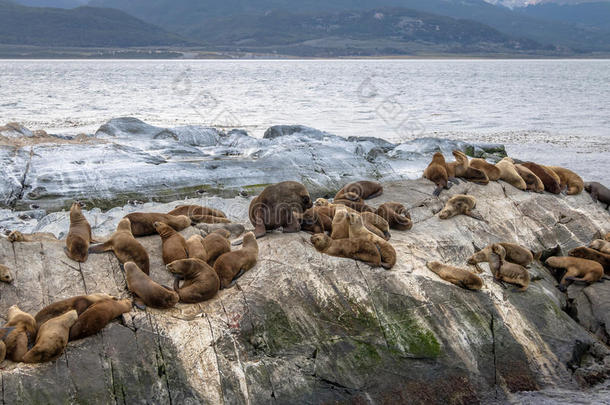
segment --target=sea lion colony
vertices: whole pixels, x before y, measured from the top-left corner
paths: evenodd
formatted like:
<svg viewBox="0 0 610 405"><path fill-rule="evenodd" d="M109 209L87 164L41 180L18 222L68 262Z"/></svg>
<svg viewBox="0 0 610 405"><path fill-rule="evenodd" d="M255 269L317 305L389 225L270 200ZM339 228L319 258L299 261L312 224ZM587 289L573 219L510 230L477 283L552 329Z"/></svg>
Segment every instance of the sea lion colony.
<svg viewBox="0 0 610 405"><path fill-rule="evenodd" d="M376 209L366 204L365 200L383 195L383 187L379 182L363 181L348 184L339 191L333 200L319 199L313 203L305 187L300 183L288 181L266 187L261 194L251 201L249 214L254 230L242 237L242 249L232 250L229 239L233 231L216 227L235 225L219 210L198 206L178 206L167 214L151 213L131 213L120 221L115 232L105 242L88 246L94 242L89 224L82 213L80 203L73 203L70 212L70 225L65 251L67 256L76 261L86 261L89 254L112 252L118 257L126 276L127 287L134 297L133 301L99 293L69 298L50 304L33 317L14 306L9 309L7 322L0 330L0 362L5 357L16 362L43 362L57 359L70 341L93 335L103 329L109 322L136 307L143 309L147 306L163 309L171 308L179 302L196 303L212 299L221 288L230 288L241 275L255 266L259 252L257 240L270 231L280 228L285 232L305 231L311 233L311 244L320 253L362 261L373 267L393 268L398 256L390 241L390 229L407 232L413 225L407 208L397 202L384 202ZM585 185L578 175L566 169L539 165L532 162L515 164L511 158L505 158L495 166L482 159L469 160L465 154L455 150L456 162L446 163L443 154L436 153L423 176L435 183L434 196L458 181L456 177L479 184L502 180L524 191L576 194L585 189L604 202L603 185ZM548 257L544 263L560 281L558 288L564 291L571 282L591 283L601 281L605 271L610 274L610 233L588 245L572 250L567 257ZM488 262L495 282L515 284L517 291L526 291L531 278L526 267L542 255L513 243L503 242L492 244L476 252L468 261L480 273L479 263ZM149 277L149 255L136 237L155 233L162 238L162 256L167 269L176 278L173 288L159 284ZM436 261L426 263L429 270L441 278L462 288L479 291L484 282L472 271ZM476 198L465 195L457 195L448 200L438 218L447 220L461 214L480 220L485 220L475 210ZM8 241L15 243L55 239L53 235L43 234L25 235L14 231ZM202 230L201 224L214 224L205 237L196 235L186 240L178 232L194 224ZM13 279L9 267L0 265L0 281L10 283Z"/></svg>

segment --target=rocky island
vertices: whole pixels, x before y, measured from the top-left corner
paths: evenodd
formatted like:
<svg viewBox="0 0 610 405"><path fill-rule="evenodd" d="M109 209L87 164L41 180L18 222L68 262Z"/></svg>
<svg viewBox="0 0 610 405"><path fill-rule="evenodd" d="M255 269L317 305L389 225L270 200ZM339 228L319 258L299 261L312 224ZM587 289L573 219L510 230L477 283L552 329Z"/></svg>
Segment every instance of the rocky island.
<svg viewBox="0 0 610 405"><path fill-rule="evenodd" d="M464 181L434 198L432 182L418 178L432 151L455 148L486 157L501 153L502 147L441 143L428 139L393 146L375 138L347 140L300 127L274 127L261 141L240 132L222 134L211 131L162 131L138 122L121 120L102 127L95 136L45 143L3 146L2 165L15 170L0 180L4 199L3 226L64 236L69 223L66 211L57 211L71 199L88 195L86 216L96 237L106 237L126 213L137 211L167 212L184 201L222 209L230 219L250 229L247 210L255 191L243 186L268 183L291 178L305 182L313 196L329 195L352 178L376 178L384 181L384 195L368 201L373 206L392 200L408 207L415 226L409 231L391 231L398 261L392 269L371 268L363 263L321 254L314 249L307 233L283 234L274 232L259 240L259 262L230 288L221 290L215 298L200 304L179 304L171 310L133 309L93 337L71 343L58 361L37 365L4 363L1 371L3 403L369 403L433 403L444 404L525 402L555 391L568 402L571 395L595 399L610 373L610 284L607 280L587 287L573 283L565 294L557 289L556 275L537 260L529 269L532 281L527 291L519 292L495 283L487 264L481 264L483 289L469 292L443 280L426 268L427 261L436 260L463 268L477 247L500 241L516 242L546 256L565 253L610 230L610 213L584 193L572 196L523 192L499 181L483 186ZM0 239L0 263L13 269L13 284L0 283L0 315L14 304L32 314L57 299L98 292L129 298L123 273L113 253L91 255L86 263L72 262L64 255L62 242L11 243L5 238ZM482 220L463 215L442 221L437 215L444 203L454 194L474 195ZM150 255L150 275L160 283L171 285L172 278L163 265L159 236L139 238ZM204 193L198 196L191 188L214 183L213 178L233 195ZM208 231L203 225L180 232L185 236ZM186 164L190 155L198 164ZM93 208L99 200L108 205ZM175 154L169 156L169 141Z"/></svg>

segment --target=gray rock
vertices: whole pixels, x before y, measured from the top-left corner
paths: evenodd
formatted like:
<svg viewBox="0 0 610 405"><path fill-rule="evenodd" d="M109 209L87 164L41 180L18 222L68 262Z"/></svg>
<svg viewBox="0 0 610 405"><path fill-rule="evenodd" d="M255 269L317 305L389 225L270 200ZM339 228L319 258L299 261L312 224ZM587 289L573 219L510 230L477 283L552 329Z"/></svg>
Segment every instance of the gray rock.
<svg viewBox="0 0 610 405"><path fill-rule="evenodd" d="M65 354L55 362L39 365L3 363L3 396L5 403L55 403L78 402L115 403L227 403L505 403L509 400L535 404L535 398L602 398L606 385L581 393L582 388L602 381L610 370L610 358L602 335L594 330L607 318L605 282L585 288L570 286L569 295L587 294L590 300L579 306L578 322L561 309L569 305L566 295L558 291L553 274L536 262L529 270L536 276L525 293L494 284L487 264L482 264L484 287L480 292L467 291L442 280L425 267L426 261L437 260L464 267L475 247L498 241L515 241L536 251L588 243L598 230L610 230L610 215L585 196L559 196L521 192L502 182L483 186L464 182L441 194L440 200L430 196L435 185L424 180L384 183L385 194L368 202L374 206L390 200L401 202L410 209L415 225L409 232L392 231L392 241L399 259L393 270L374 269L356 261L319 254L310 244L308 234L271 233L259 240L259 263L240 278L235 287L221 291L214 299L195 305L180 304L172 310L135 309L93 337L69 344ZM92 254L87 262L79 265L65 257L62 242L11 244L0 238L0 262L16 269L13 285L0 284L0 315L13 303L32 313L53 301L79 294L105 292L121 297L129 296L121 269L112 253ZM460 216L442 222L434 213L451 195L465 192L478 198L477 208L486 221ZM100 231L106 222L114 224L128 209L163 210L183 202L120 207L104 213L96 209L85 214ZM162 264L159 236L140 238L151 257L151 276L160 283L170 285L173 279ZM223 199L214 196L209 205L226 210L229 217L251 230L247 217L248 198ZM181 233L188 236L201 231L190 227ZM51 221L47 226L66 226L66 222Z"/></svg>

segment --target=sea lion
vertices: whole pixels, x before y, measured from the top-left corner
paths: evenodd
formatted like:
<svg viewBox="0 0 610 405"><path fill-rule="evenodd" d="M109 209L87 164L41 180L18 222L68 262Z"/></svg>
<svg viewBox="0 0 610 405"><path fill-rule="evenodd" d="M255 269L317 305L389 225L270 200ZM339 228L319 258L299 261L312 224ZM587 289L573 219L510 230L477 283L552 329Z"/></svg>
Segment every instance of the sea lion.
<svg viewBox="0 0 610 405"><path fill-rule="evenodd" d="M155 282L132 262L128 262L124 264L128 289L137 296L136 304L142 303L154 308L164 309L174 307L179 300L179 294L168 287L163 286Z"/></svg>
<svg viewBox="0 0 610 405"><path fill-rule="evenodd" d="M379 251L374 243L367 239L361 238L352 239L348 238L335 240L323 233L319 233L311 236L310 241L318 251L325 254L338 257L348 258L361 261L373 267L377 267L381 266L381 257Z"/></svg>
<svg viewBox="0 0 610 405"><path fill-rule="evenodd" d="M89 245L92 240L91 229L90 225L82 212L80 203L74 202L71 207L70 212L70 226L66 241L66 254L71 259L78 262L87 262Z"/></svg>
<svg viewBox="0 0 610 405"><path fill-rule="evenodd" d="M455 162L446 163L446 167L449 178L460 177L479 184L485 185L489 183L489 179L484 171L474 167L470 167L469 161L467 155L460 151L454 150L452 153L456 160Z"/></svg>
<svg viewBox="0 0 610 405"><path fill-rule="evenodd" d="M352 239L362 238L373 242L379 250L381 257L381 266L386 269L390 269L396 264L396 252L392 245L384 239L376 235L370 231L364 226L362 218L358 213L349 213L348 211L347 216L349 224L349 238Z"/></svg>
<svg viewBox="0 0 610 405"><path fill-rule="evenodd" d="M545 190L544 184L540 178L534 174L531 170L524 166L520 164L515 164L514 166L518 173L525 182L526 184L526 189L539 193L541 193Z"/></svg>
<svg viewBox="0 0 610 405"><path fill-rule="evenodd" d="M36 323L40 325L44 324L48 320L61 315L71 310L77 310L77 315L81 315L88 308L92 305L99 302L109 300L114 300L114 297L104 293L96 293L94 294L77 296L54 302L40 310L35 316Z"/></svg>
<svg viewBox="0 0 610 405"><path fill-rule="evenodd" d="M361 212L360 215L366 228L378 236L386 240L390 240L391 236L389 224L385 219L378 215L372 212Z"/></svg>
<svg viewBox="0 0 610 405"><path fill-rule="evenodd" d="M227 239L231 234L227 231L222 229L218 229L203 238L201 242L207 254L208 259L206 261L210 266L214 266L216 259L223 254L231 251L231 242Z"/></svg>
<svg viewBox="0 0 610 405"><path fill-rule="evenodd" d="M198 205L179 205L168 213L168 215L181 216L186 216L190 218L193 223L229 223L231 222L222 211Z"/></svg>
<svg viewBox="0 0 610 405"><path fill-rule="evenodd" d="M8 240L11 242L31 242L54 241L58 241L57 237L53 233L48 233L40 232L28 234L21 233L20 231L12 231L8 236Z"/></svg>
<svg viewBox="0 0 610 405"><path fill-rule="evenodd" d="M201 235L194 235L187 239L186 242L188 254L188 258L201 260L207 262L208 258L208 254L204 247L203 243L204 239Z"/></svg>
<svg viewBox="0 0 610 405"><path fill-rule="evenodd" d="M530 276L528 271L522 266L518 264L512 263L506 260L506 251L502 245L498 244L492 244L492 254L490 254L489 260L490 268L495 279L501 282L506 282L519 286L518 291L526 291L530 282Z"/></svg>
<svg viewBox="0 0 610 405"><path fill-rule="evenodd" d="M561 190L558 177L555 173L548 169L544 167L533 162L525 162L520 165L528 169L538 177L542 182L544 186L545 191L555 194L560 194Z"/></svg>
<svg viewBox="0 0 610 405"><path fill-rule="evenodd" d="M130 220L132 233L135 237L151 235L156 233L154 225L155 222L162 222L171 227L176 231L180 231L190 226L192 222L190 218L183 215L177 216L159 213L143 213L136 212L124 216Z"/></svg>
<svg viewBox="0 0 610 405"><path fill-rule="evenodd" d="M413 225L410 214L402 204L395 202L387 202L380 205L375 213L384 219L388 222L390 228L402 231L406 231L411 229Z"/></svg>
<svg viewBox="0 0 610 405"><path fill-rule="evenodd" d="M244 272L252 268L257 262L259 250L255 235L251 232L244 234L243 242L243 246L238 250L222 254L216 261L214 265L214 269L220 278L221 288L227 288L232 284L232 280L237 278Z"/></svg>
<svg viewBox="0 0 610 405"><path fill-rule="evenodd" d="M119 221L116 231L111 236L106 242L89 247L89 253L100 253L109 251L113 251L120 263L123 264L129 261L135 262L142 271L149 275L150 262L148 254L146 250L136 239L132 233L131 221L126 217Z"/></svg>
<svg viewBox="0 0 610 405"><path fill-rule="evenodd" d="M575 257L595 261L601 264L605 272L610 275L610 255L587 247L579 247L570 251L568 254L571 257Z"/></svg>
<svg viewBox="0 0 610 405"><path fill-rule="evenodd" d="M349 224L348 211L347 207L338 207L335 209L335 213L333 217L332 224L331 238L335 240L349 238Z"/></svg>
<svg viewBox="0 0 610 405"><path fill-rule="evenodd" d="M20 310L17 305L13 305L8 310L8 321L2 328L14 328L5 336L4 340L6 347L6 354L7 358L14 362L21 362L28 349L29 341L35 338L37 331L37 324L35 318L29 314Z"/></svg>
<svg viewBox="0 0 610 405"><path fill-rule="evenodd" d="M352 201L359 201L374 198L383 194L383 187L380 182L372 181L356 181L348 184L338 191L333 200L340 200L344 199Z"/></svg>
<svg viewBox="0 0 610 405"><path fill-rule="evenodd" d="M560 187L562 190L567 188L567 195L575 195L579 194L583 191L584 187L584 182L581 177L572 171L568 169L556 166L548 166L560 179Z"/></svg>
<svg viewBox="0 0 610 405"><path fill-rule="evenodd" d="M431 163L427 167L424 171L423 177L433 182L437 186L433 193L434 196L439 196L443 188L444 189L449 189L452 185L448 183L449 177L446 164L444 157L441 152L436 152L433 156Z"/></svg>
<svg viewBox="0 0 610 405"><path fill-rule="evenodd" d="M200 223L195 225L196 228L202 231L204 235L208 235L216 230L221 229L227 230L229 233L229 237L235 238L241 235L246 231L244 225L237 223L215 224L210 224Z"/></svg>
<svg viewBox="0 0 610 405"><path fill-rule="evenodd" d="M497 243L505 249L505 260L525 267L529 266L538 255L534 253L530 250L520 245L506 242ZM468 264L473 265L483 262L489 262L489 258L492 253L493 244L490 244L483 249L476 252L468 259Z"/></svg>
<svg viewBox="0 0 610 405"><path fill-rule="evenodd" d="M476 199L472 196L459 194L450 198L447 202L442 210L440 211L439 216L440 219L448 219L461 214L466 215L479 220L483 220L483 218L477 213L473 211L476 206Z"/></svg>
<svg viewBox="0 0 610 405"><path fill-rule="evenodd" d="M600 183L596 182L587 182L584 186L585 190L590 194L594 202L600 202L606 205L606 209L610 209L610 189L609 189Z"/></svg>
<svg viewBox="0 0 610 405"><path fill-rule="evenodd" d="M330 203L328 199L322 198L317 198L314 203L313 205L317 207L328 206Z"/></svg>
<svg viewBox="0 0 610 405"><path fill-rule="evenodd" d="M11 284L14 279L8 266L0 265L0 281L3 282Z"/></svg>
<svg viewBox="0 0 610 405"><path fill-rule="evenodd" d="M483 285L482 279L471 272L467 270L433 261L434 262L427 262L426 265L430 270L438 275L442 279L463 288L473 290L480 290Z"/></svg>
<svg viewBox="0 0 610 405"><path fill-rule="evenodd" d="M354 201L346 199L335 199L334 201L333 199L333 204L337 204L344 205L358 212L370 212L374 213L375 209L372 207L366 204L363 200L359 201Z"/></svg>
<svg viewBox="0 0 610 405"><path fill-rule="evenodd" d="M69 336L69 341L73 341L94 335L100 331L111 321L124 313L130 312L132 308L132 303L130 299L117 300L113 299L111 300L103 300L92 305L79 315L77 320L70 329Z"/></svg>
<svg viewBox="0 0 610 405"><path fill-rule="evenodd" d="M547 259L545 263L552 268L565 269L566 271L561 280L558 287L561 291L566 291L568 284L565 282L570 281L585 282L589 284L599 281L603 277L604 271L602 265L598 262L586 259L574 257L559 257L555 256Z"/></svg>
<svg viewBox="0 0 610 405"><path fill-rule="evenodd" d="M478 169L484 172L487 176L490 181L498 181L501 175L501 171L495 165L488 162L484 159L480 158L474 158L469 161L469 166L473 168Z"/></svg>
<svg viewBox="0 0 610 405"><path fill-rule="evenodd" d="M599 239L595 239L597 240L592 241L589 247L598 251L602 253L609 254L610 254L610 242L605 240Z"/></svg>
<svg viewBox="0 0 610 405"><path fill-rule="evenodd" d="M249 208L249 217L251 222L255 228L255 236L258 238L265 236L266 232L282 227L284 233L293 232L299 232L300 226L296 218L294 217L293 212L302 212L313 205L309 194L304 186L298 182L290 181L285 181L266 187L259 196L255 197L251 202Z"/></svg>
<svg viewBox="0 0 610 405"><path fill-rule="evenodd" d="M293 214L299 222L302 231L309 232L314 234L319 233L323 233L326 231L330 231L332 226L332 218L319 210L324 207L318 207L314 206L309 208L302 213L297 212L293 212Z"/></svg>
<svg viewBox="0 0 610 405"><path fill-rule="evenodd" d="M609 241L610 243L610 233L608 233L604 236L604 240L606 241Z"/></svg>
<svg viewBox="0 0 610 405"><path fill-rule="evenodd" d="M199 303L210 299L214 297L220 288L220 280L215 270L204 261L194 258L190 258L172 262L165 267L172 273L180 276L185 280L181 288L180 281L177 277L174 283L174 290L178 293L181 302L188 303Z"/></svg>
<svg viewBox="0 0 610 405"><path fill-rule="evenodd" d="M501 171L500 179L517 188L523 191L527 190L527 186L523 178L519 174L515 167L514 162L511 158L505 157L499 162L495 166Z"/></svg>
<svg viewBox="0 0 610 405"><path fill-rule="evenodd" d="M60 356L67 345L69 338L70 329L78 319L78 315L75 310L71 310L62 315L51 319L41 325L38 331L35 344L23 357L22 361L26 363L40 363L54 360Z"/></svg>
<svg viewBox="0 0 610 405"><path fill-rule="evenodd" d="M164 223L160 222L155 222L153 225L160 236L162 240L162 257L165 265L177 260L188 258L188 249L185 238L177 232L171 227Z"/></svg>

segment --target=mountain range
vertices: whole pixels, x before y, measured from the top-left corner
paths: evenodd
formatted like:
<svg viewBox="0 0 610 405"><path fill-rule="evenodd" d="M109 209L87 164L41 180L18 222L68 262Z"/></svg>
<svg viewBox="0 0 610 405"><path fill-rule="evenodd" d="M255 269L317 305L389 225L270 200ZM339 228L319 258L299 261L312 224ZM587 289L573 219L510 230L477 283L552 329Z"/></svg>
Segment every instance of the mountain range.
<svg viewBox="0 0 610 405"><path fill-rule="evenodd" d="M300 56L319 56L441 53L518 53L572 55L610 52L610 2L603 1L566 4L520 0L489 1L479 0L303 0L49 0L11 0L23 5L60 7L65 9L11 6L9 0L0 0L0 43L58 46L195 46L211 50L283 53Z"/></svg>

